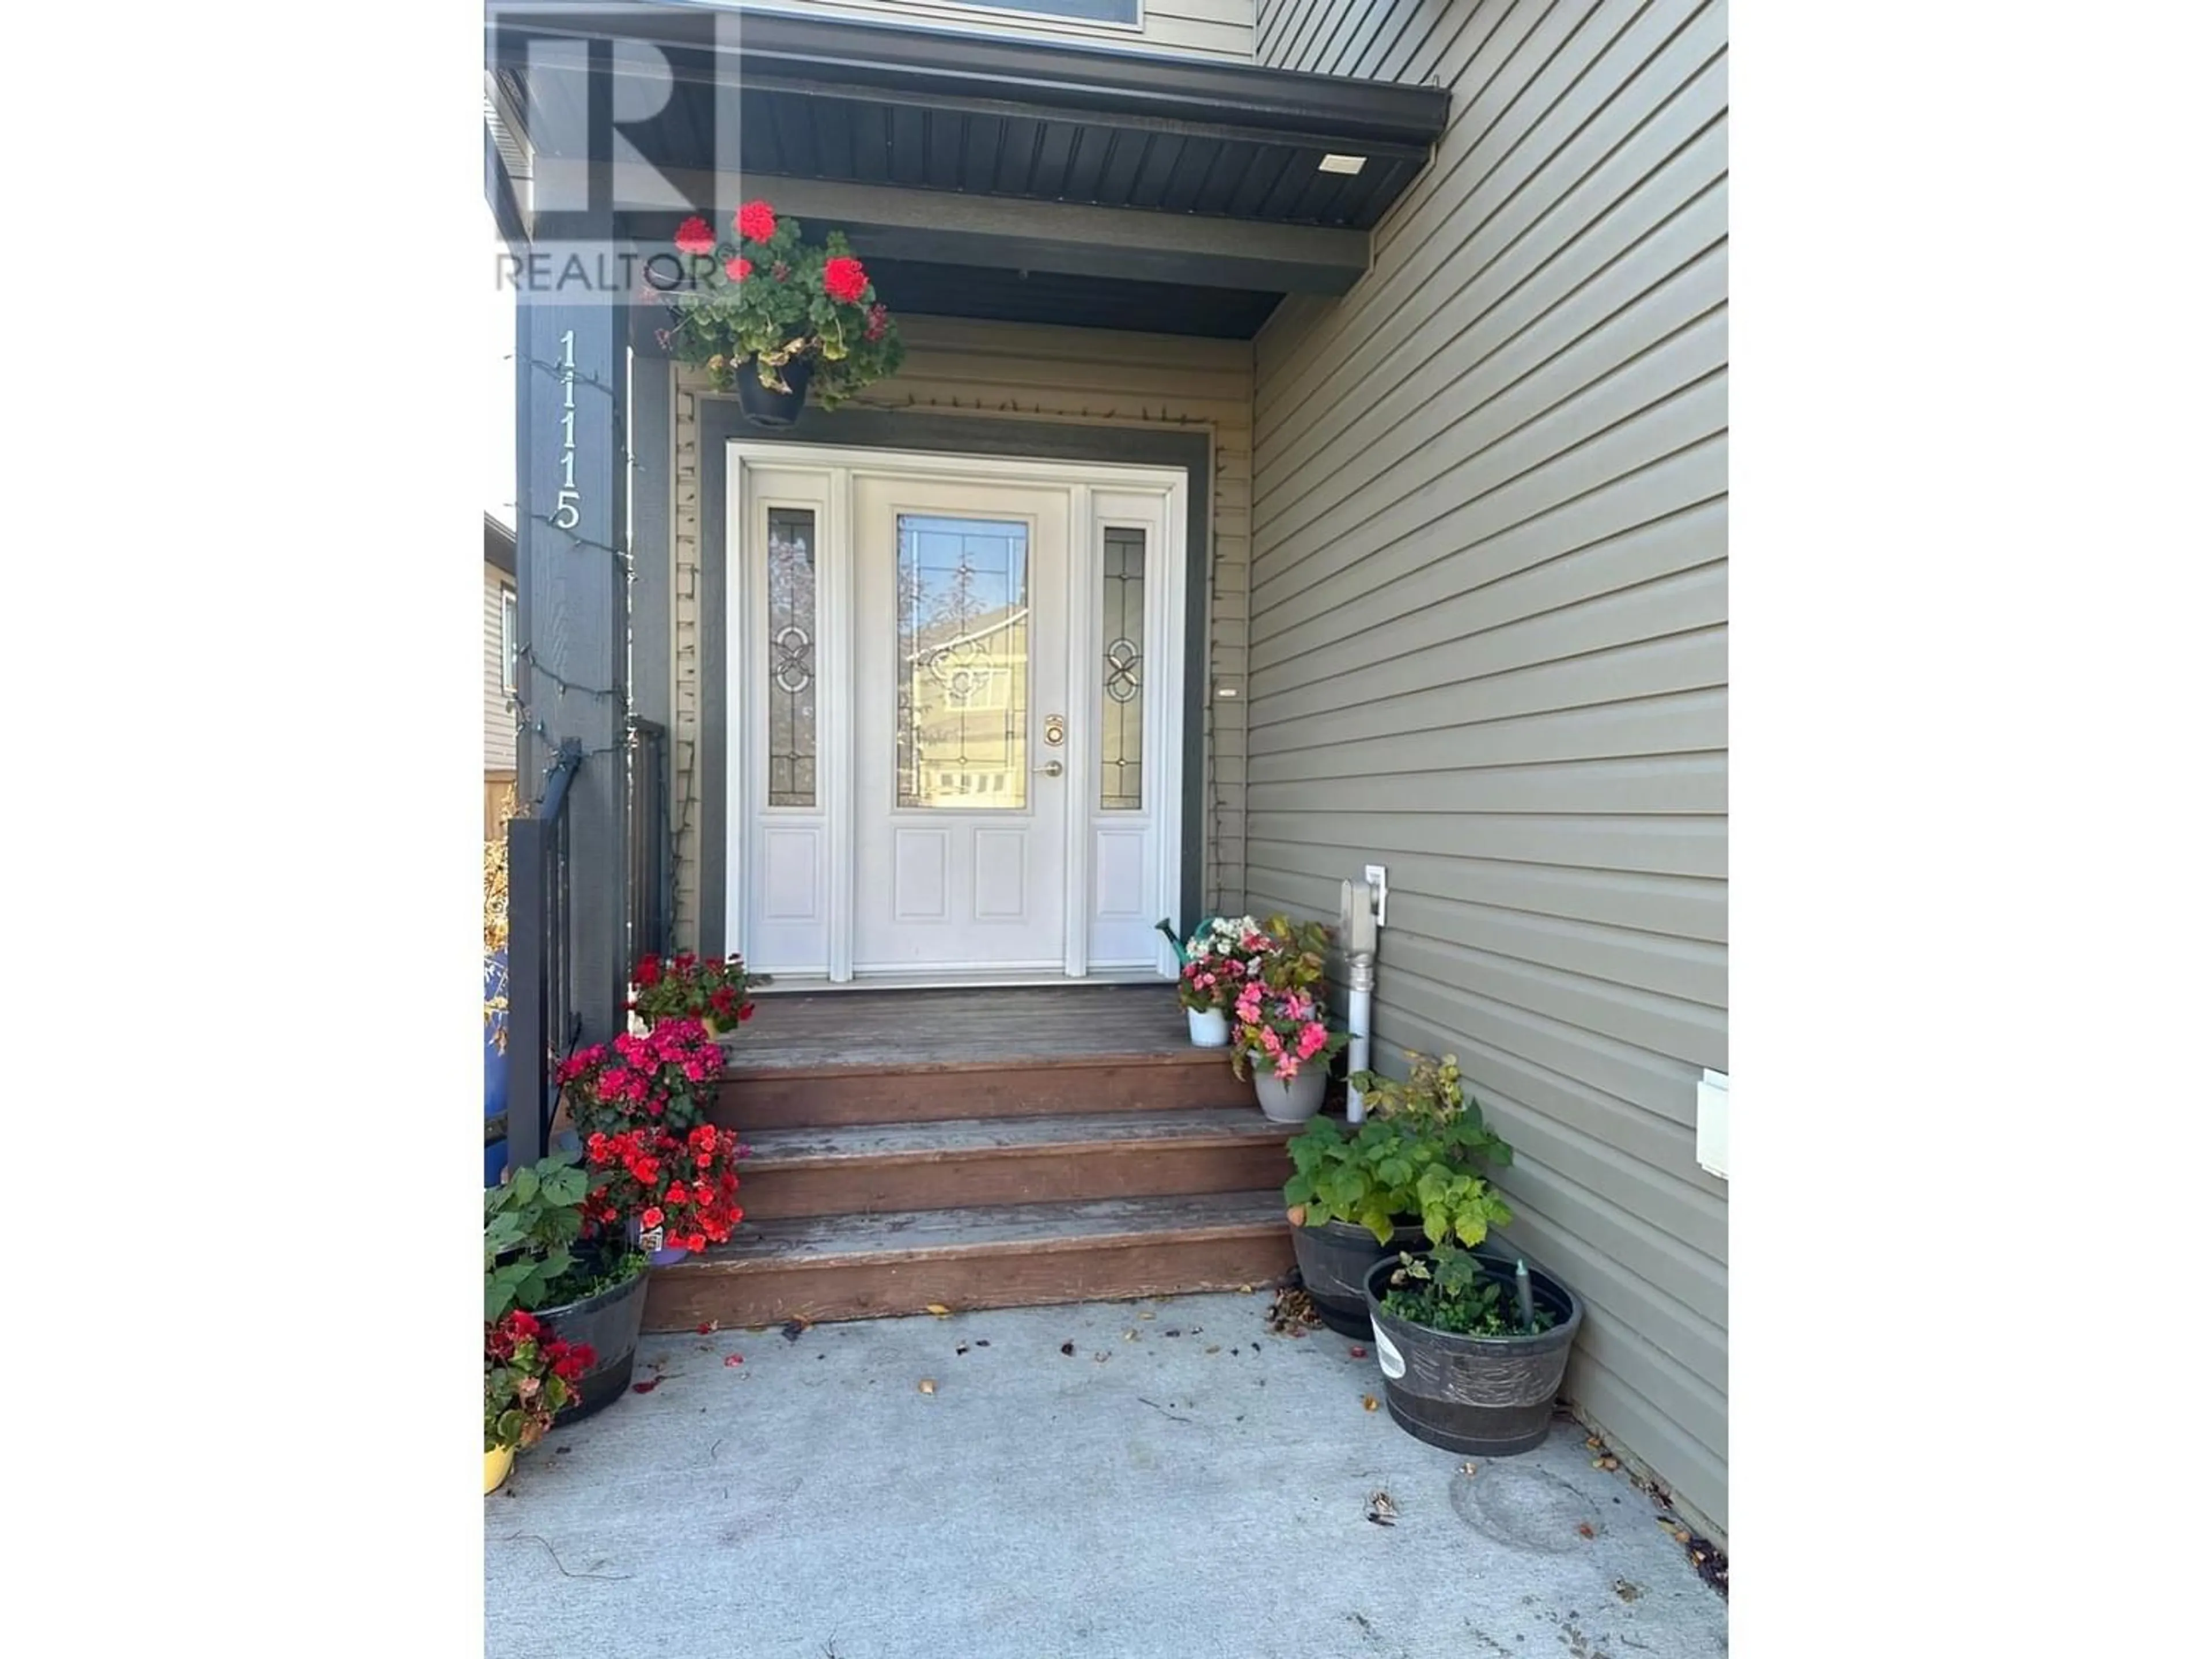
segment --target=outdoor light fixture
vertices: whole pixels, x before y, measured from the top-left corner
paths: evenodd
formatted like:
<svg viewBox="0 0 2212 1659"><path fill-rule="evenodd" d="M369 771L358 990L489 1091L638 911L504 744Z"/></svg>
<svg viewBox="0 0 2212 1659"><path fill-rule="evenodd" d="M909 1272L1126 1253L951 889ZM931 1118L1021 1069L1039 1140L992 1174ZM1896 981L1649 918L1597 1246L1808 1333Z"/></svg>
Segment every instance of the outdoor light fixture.
<svg viewBox="0 0 2212 1659"><path fill-rule="evenodd" d="M1320 172L1356 175L1363 170L1366 160L1364 156L1329 153L1324 155L1318 165Z"/></svg>

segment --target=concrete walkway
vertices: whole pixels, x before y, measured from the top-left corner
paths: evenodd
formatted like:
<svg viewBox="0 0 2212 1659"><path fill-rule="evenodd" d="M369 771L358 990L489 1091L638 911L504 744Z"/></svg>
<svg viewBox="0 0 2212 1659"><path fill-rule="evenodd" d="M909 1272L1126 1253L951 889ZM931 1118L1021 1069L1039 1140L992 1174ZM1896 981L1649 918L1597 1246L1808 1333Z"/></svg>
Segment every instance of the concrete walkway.
<svg viewBox="0 0 2212 1659"><path fill-rule="evenodd" d="M1475 1464L1415 1441L1362 1398L1382 1394L1376 1363L1324 1329L1296 1339L1267 1334L1266 1290L1235 1294L848 1323L812 1328L792 1342L776 1330L647 1338L637 1375L658 1383L523 1454L507 1487L486 1501L487 1659L1333 1659L1508 1656L1519 1659L1686 1659L1726 1653L1726 1609L1626 1476L1595 1468L1580 1431L1563 1423L1536 1453ZM1366 1518L1377 1490L1393 1500L1395 1525Z"/></svg>

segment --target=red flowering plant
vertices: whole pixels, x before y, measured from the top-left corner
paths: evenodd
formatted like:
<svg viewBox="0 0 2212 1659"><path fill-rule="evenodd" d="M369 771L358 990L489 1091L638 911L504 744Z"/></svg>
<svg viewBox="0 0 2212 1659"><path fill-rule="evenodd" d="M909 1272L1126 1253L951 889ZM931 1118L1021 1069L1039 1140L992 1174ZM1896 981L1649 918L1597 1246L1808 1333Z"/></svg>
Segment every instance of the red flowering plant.
<svg viewBox="0 0 2212 1659"><path fill-rule="evenodd" d="M711 1036L728 1034L753 1015L753 1004L746 998L749 987L770 983L768 976L749 972L740 954L702 957L685 951L665 958L647 955L638 963L632 976L636 993L628 1006L650 1026L670 1019L686 1018L699 1020Z"/></svg>
<svg viewBox="0 0 2212 1659"><path fill-rule="evenodd" d="M707 1094L719 1077L724 1058L719 1046L697 1018L665 1018L641 1035L626 1033L577 1052L556 1073L574 1127L583 1134L659 1124L679 1132L703 1121Z"/></svg>
<svg viewBox="0 0 2212 1659"><path fill-rule="evenodd" d="M1247 981L1232 1006L1232 1066L1237 1077L1246 1077L1248 1060L1264 1064L1279 1082L1289 1083L1305 1063L1317 1060L1325 1066L1347 1043L1346 1034L1329 1031L1323 1011L1310 988L1275 990L1256 981Z"/></svg>
<svg viewBox="0 0 2212 1659"><path fill-rule="evenodd" d="M585 1215L594 1222L610 1226L635 1221L642 1237L658 1241L650 1247L697 1250L727 1241L744 1213L735 1200L739 1182L733 1165L747 1151L730 1131L702 1123L682 1134L658 1126L591 1135L586 1143L586 1159L594 1182L585 1200Z"/></svg>
<svg viewBox="0 0 2212 1659"><path fill-rule="evenodd" d="M817 246L805 243L799 221L777 215L769 204L758 200L744 204L724 235L700 215L684 219L673 239L687 279L660 296L677 319L662 332L662 341L679 361L707 371L717 390L730 391L741 371L756 374L761 386L776 392L791 391L785 372L795 362L809 364L811 391L824 409L836 408L867 386L897 371L904 355L897 328L842 232L830 232Z"/></svg>
<svg viewBox="0 0 2212 1659"><path fill-rule="evenodd" d="M568 1342L550 1334L540 1320L527 1311L514 1308L485 1326L485 1451L528 1446L549 1431L556 1414L574 1398L574 1385L590 1370L598 1358L591 1345Z"/></svg>

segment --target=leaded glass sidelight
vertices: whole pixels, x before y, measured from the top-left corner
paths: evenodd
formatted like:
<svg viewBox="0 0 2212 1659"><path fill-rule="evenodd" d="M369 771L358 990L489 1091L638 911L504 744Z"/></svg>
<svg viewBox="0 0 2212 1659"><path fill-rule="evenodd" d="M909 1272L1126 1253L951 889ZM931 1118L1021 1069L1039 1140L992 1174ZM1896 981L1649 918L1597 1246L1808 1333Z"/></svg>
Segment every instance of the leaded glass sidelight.
<svg viewBox="0 0 2212 1659"><path fill-rule="evenodd" d="M1029 534L1026 523L901 514L897 521L897 805L901 809L1020 810L1028 804Z"/></svg>
<svg viewBox="0 0 2212 1659"><path fill-rule="evenodd" d="M771 807L813 808L817 804L817 737L816 516L811 508L771 508L768 511L766 649L768 712L768 802Z"/></svg>
<svg viewBox="0 0 2212 1659"><path fill-rule="evenodd" d="M1145 645L1145 533L1141 529L1116 527L1105 530L1102 562L1101 639L1103 642L1100 714L1101 808L1107 811L1142 811Z"/></svg>

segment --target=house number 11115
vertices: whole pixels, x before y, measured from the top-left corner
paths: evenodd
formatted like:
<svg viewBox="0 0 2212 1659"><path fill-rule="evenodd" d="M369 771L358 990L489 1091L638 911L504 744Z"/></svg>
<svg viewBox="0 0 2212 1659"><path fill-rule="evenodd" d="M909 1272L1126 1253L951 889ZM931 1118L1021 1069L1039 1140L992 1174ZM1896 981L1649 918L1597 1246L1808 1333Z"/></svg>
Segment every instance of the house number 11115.
<svg viewBox="0 0 2212 1659"><path fill-rule="evenodd" d="M574 331L569 329L561 336L560 380L563 391L561 459L562 484L558 491L551 523L557 528L572 531L580 523L580 493L574 485L575 455L574 385Z"/></svg>

